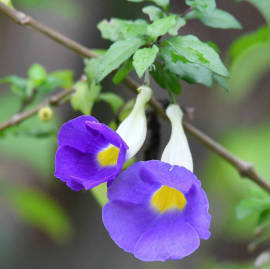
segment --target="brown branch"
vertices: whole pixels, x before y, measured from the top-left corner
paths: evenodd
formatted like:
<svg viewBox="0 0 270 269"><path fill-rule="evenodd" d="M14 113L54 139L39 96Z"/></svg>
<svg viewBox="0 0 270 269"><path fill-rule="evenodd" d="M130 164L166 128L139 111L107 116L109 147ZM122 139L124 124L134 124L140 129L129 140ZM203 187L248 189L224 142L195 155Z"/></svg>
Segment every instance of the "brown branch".
<svg viewBox="0 0 270 269"><path fill-rule="evenodd" d="M217 154L233 166L239 173L243 177L249 178L270 193L270 184L256 172L252 164L244 161L234 155L218 143L208 136L190 124L191 123L184 122L184 126L187 131L209 149ZM82 56L92 58L90 57L95 57L99 56L89 49L66 37L54 30L42 24L36 20L17 10L11 8L0 2L0 10L14 21L23 26L27 26L47 36L65 47L70 49ZM31 110L21 113L15 115L6 122L0 125L0 131L17 124L34 115L38 112L41 107L48 104L53 106L59 105L64 98L72 93L72 89L68 90L65 90L51 97L46 101L35 108ZM158 113L161 117L166 118L165 112L161 104L153 97L150 102L150 104ZM131 91L135 91L139 87L131 78L125 78L124 83Z"/></svg>
<svg viewBox="0 0 270 269"><path fill-rule="evenodd" d="M0 125L0 131L2 131L12 126L16 125L29 118L33 116L38 113L39 110L43 107L48 105L51 106L56 106L60 104L63 99L73 93L75 91L72 89L66 89L68 90L64 90L50 97L45 101L40 104L34 108L28 111L20 113L18 113L14 115L8 120Z"/></svg>
<svg viewBox="0 0 270 269"><path fill-rule="evenodd" d="M50 28L31 17L22 12L15 9L11 8L3 3L1 1L0 3L0 11L6 15L19 25L28 27L41 33L65 47L73 51L82 56L87 57L97 57L98 55L92 51L58 32L53 29Z"/></svg>

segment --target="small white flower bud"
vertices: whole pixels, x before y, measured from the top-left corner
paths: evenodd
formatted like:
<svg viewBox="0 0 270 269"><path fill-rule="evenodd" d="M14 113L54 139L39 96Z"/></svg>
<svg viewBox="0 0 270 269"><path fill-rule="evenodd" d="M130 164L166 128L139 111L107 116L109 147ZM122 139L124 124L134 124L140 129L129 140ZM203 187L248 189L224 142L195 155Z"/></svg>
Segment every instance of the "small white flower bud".
<svg viewBox="0 0 270 269"><path fill-rule="evenodd" d="M184 167L193 172L193 162L192 157L187 139L184 131L182 122L183 114L182 109L177 105L173 104L168 106L166 113L171 123L172 128L171 132L171 136L169 141L163 152L161 160L170 164Z"/></svg>
<svg viewBox="0 0 270 269"><path fill-rule="evenodd" d="M145 141L147 129L147 122L145 112L145 106L147 102L151 99L152 93L152 89L147 86L142 86L138 88L139 95L137 96L135 104L131 112L127 118L120 124L116 132L120 135L123 140L125 141L129 148L127 152L127 159L132 158L140 149Z"/></svg>

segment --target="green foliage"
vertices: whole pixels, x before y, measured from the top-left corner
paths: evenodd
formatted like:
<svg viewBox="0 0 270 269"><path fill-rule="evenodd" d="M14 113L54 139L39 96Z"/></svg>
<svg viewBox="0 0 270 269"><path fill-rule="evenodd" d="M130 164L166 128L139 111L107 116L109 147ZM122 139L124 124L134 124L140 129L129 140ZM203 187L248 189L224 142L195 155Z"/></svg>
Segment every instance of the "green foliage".
<svg viewBox="0 0 270 269"><path fill-rule="evenodd" d="M168 31L169 34L174 36L178 34L179 29L185 25L186 24L186 20L177 15L175 15L175 25L171 27Z"/></svg>
<svg viewBox="0 0 270 269"><path fill-rule="evenodd" d="M186 4L195 9L196 10L203 12L212 12L216 7L216 1L214 0L186 0Z"/></svg>
<svg viewBox="0 0 270 269"><path fill-rule="evenodd" d="M55 90L59 87L66 88L70 87L74 84L73 77L74 75L72 71L68 70L63 70L57 71L47 74L46 69L39 64L35 63L28 70L28 78L23 78L13 75L0 79L0 84L11 84L11 89L14 93L20 97L22 101L35 97L40 97L51 92Z"/></svg>
<svg viewBox="0 0 270 269"><path fill-rule="evenodd" d="M259 225L258 220L260 216L266 209L270 209L269 204L269 195L257 185L249 180L240 178L239 174L228 164L222 160L213 156L206 165L204 177L206 181L208 193L212 193L219 200L219 208L214 209L218 212L222 212L222 216L218 216L222 220L222 224L219 224L219 229L228 236L239 237L247 237L251 235L256 225ZM241 128L228 130L226 135L219 139L222 145L241 158L254 164L258 173L266 179L270 177L269 155L268 142L270 138L270 128L269 123L261 126L256 126L253 128ZM235 208L237 205L237 214L240 219L236 219Z"/></svg>
<svg viewBox="0 0 270 269"><path fill-rule="evenodd" d="M33 85L29 83L28 84L28 80L14 75L12 75L0 79L0 84L11 84L11 90L16 94L22 97L25 96L29 96L32 91L33 87Z"/></svg>
<svg viewBox="0 0 270 269"><path fill-rule="evenodd" d="M150 37L153 42L159 37L162 36L168 32L171 28L175 26L176 22L176 17L175 15L171 15L157 20L147 27L147 33Z"/></svg>
<svg viewBox="0 0 270 269"><path fill-rule="evenodd" d="M78 81L74 86L75 92L71 97L70 99L73 109L81 111L83 114L87 115L91 114L93 106L99 95L101 88L99 85L92 84L90 88L89 85L86 81Z"/></svg>
<svg viewBox="0 0 270 269"><path fill-rule="evenodd" d="M28 223L32 226L41 230L44 232L54 240L60 243L66 240L71 236L72 232L72 228L70 224L70 220L64 210L60 207L58 203L49 196L43 192L37 189L14 186L5 185L4 190L4 196L9 203L13 210L18 214L20 218Z"/></svg>
<svg viewBox="0 0 270 269"><path fill-rule="evenodd" d="M212 73L209 69L199 64L188 62L183 58L179 57L175 58L175 54L171 47L169 46L164 46L161 51L161 54L165 64L166 68L171 72L175 74L181 76L179 77L189 83L200 83L208 87L211 87L213 82Z"/></svg>
<svg viewBox="0 0 270 269"><path fill-rule="evenodd" d="M155 6L147 6L142 9L143 13L147 14L148 15L150 20L153 21L160 19L164 17L164 15L163 11L159 8Z"/></svg>
<svg viewBox="0 0 270 269"><path fill-rule="evenodd" d="M124 100L118 95L114 93L103 93L99 95L99 100L108 103L111 107L113 112L116 114L120 108L121 107L124 105Z"/></svg>
<svg viewBox="0 0 270 269"><path fill-rule="evenodd" d="M162 7L166 10L167 10L170 2L170 0L127 0L130 2L140 2L149 1L153 2L157 5L161 6Z"/></svg>
<svg viewBox="0 0 270 269"><path fill-rule="evenodd" d="M193 9L193 10L186 15L185 18L188 19L198 19L207 26L216 28L227 29L231 28L232 29L240 29L242 28L240 23L229 13L223 10L216 8L216 5L215 0L186 0L186 4L194 8Z"/></svg>
<svg viewBox="0 0 270 269"><path fill-rule="evenodd" d="M138 38L134 38L132 39L131 39L116 41L100 59L100 63L98 67L96 78L97 82L101 82L100 81L114 70L120 67L120 65L132 56L145 42L144 40Z"/></svg>
<svg viewBox="0 0 270 269"><path fill-rule="evenodd" d="M56 114L51 121L47 123L42 123L37 116L31 118L16 126L7 129L2 136L0 134L0 144L1 152L6 158L11 160L22 159L27 165L43 175L45 179L46 177L51 176L51 172L53 168L53 161L52 157L54 153L56 141L55 136L56 133L59 128L58 119ZM0 106L0 123L6 120L17 112L20 106L20 101L16 96L8 94L10 95L1 95Z"/></svg>
<svg viewBox="0 0 270 269"><path fill-rule="evenodd" d="M170 91L174 93L179 94L181 93L181 86L179 80L179 76L176 74L175 74L169 70L167 70L163 64L157 63L156 63L154 68L152 69L151 73L156 82L164 89L168 89Z"/></svg>
<svg viewBox="0 0 270 269"><path fill-rule="evenodd" d="M74 72L70 70L59 70L61 71L57 71L50 73L47 77L47 82L49 85L49 81L53 81L54 80L56 85L56 80L58 83L58 87L65 88L69 88L73 86L74 82Z"/></svg>
<svg viewBox="0 0 270 269"><path fill-rule="evenodd" d="M113 78L113 83L117 85L118 84L122 82L126 77L130 71L134 68L132 63L132 59L131 58L125 62L122 66L116 73Z"/></svg>
<svg viewBox="0 0 270 269"><path fill-rule="evenodd" d="M0 0L0 2L1 2L7 5L12 8L13 8L13 5L11 0Z"/></svg>
<svg viewBox="0 0 270 269"><path fill-rule="evenodd" d="M180 59L181 61L195 63L207 68L216 73L222 76L228 77L229 74L226 68L220 59L220 58L216 51L206 43L202 42L196 36L190 35L185 36L179 36L170 38L162 43L162 48L167 47L171 50L171 55L173 55L173 61L176 62Z"/></svg>
<svg viewBox="0 0 270 269"><path fill-rule="evenodd" d="M113 18L109 21L105 20L101 21L98 25L98 29L99 29L103 38L106 39L113 41L124 40L126 39L140 37L146 34L148 23L144 20L140 19L133 21L129 20L125 20L114 18Z"/></svg>
<svg viewBox="0 0 270 269"><path fill-rule="evenodd" d="M255 31L245 35L241 36L234 41L231 45L229 51L230 57L232 62L233 62L238 59L241 55L245 53L245 51L252 47L253 46L259 44L270 43L270 31L269 27L261 27Z"/></svg>
<svg viewBox="0 0 270 269"><path fill-rule="evenodd" d="M45 68L39 64L34 64L29 68L28 72L28 76L29 78L33 83L35 87L37 87L41 86L45 81L47 77L47 74Z"/></svg>
<svg viewBox="0 0 270 269"><path fill-rule="evenodd" d="M254 86L263 75L270 67L270 56L269 52L270 48L270 31L268 27L261 27L257 31L241 37L234 42L230 48L231 64L230 68L231 78L229 81L229 87L232 91L234 101L238 100L250 92Z"/></svg>
<svg viewBox="0 0 270 269"><path fill-rule="evenodd" d="M246 1L252 4L262 13L266 20L269 25L270 23L270 1L266 0L236 0L236 1L240 2L242 1Z"/></svg>
<svg viewBox="0 0 270 269"><path fill-rule="evenodd" d="M261 199L252 197L251 198L247 198L240 201L236 208L236 215L239 219L243 219L255 213L261 212L268 208L270 209L270 198Z"/></svg>
<svg viewBox="0 0 270 269"><path fill-rule="evenodd" d="M154 62L159 51L158 47L154 45L152 48L144 48L137 50L133 57L133 65L140 79L142 77L144 73Z"/></svg>
<svg viewBox="0 0 270 269"><path fill-rule="evenodd" d="M76 19L78 20L83 13L83 10L78 4L71 0L59 0L55 1L43 0L15 0L14 2L16 6L27 8L35 9L39 9L51 11L66 18L67 19Z"/></svg>

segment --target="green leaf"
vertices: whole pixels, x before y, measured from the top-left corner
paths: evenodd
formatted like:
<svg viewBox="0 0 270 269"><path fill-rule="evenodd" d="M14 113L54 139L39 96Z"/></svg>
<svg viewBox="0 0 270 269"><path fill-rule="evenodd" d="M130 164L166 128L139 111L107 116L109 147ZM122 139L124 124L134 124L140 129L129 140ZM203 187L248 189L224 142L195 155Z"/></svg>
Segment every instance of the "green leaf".
<svg viewBox="0 0 270 269"><path fill-rule="evenodd" d="M167 10L170 2L170 0L127 0L130 2L138 2L136 3L140 2L149 1L153 2L158 5L162 7L166 10Z"/></svg>
<svg viewBox="0 0 270 269"><path fill-rule="evenodd" d="M1 2L8 6L12 8L14 7L11 1L12 0L0 0L0 2Z"/></svg>
<svg viewBox="0 0 270 269"><path fill-rule="evenodd" d="M237 205L236 210L236 214L237 218L242 219L247 217L251 215L252 214L260 212L266 208L269 208L270 206L270 199L263 199L251 198L248 198L241 200L239 204Z"/></svg>
<svg viewBox="0 0 270 269"><path fill-rule="evenodd" d="M39 64L34 64L29 68L28 73L28 75L31 80L32 80L35 86L35 87L39 87L42 83L44 83L47 77L47 74L45 68Z"/></svg>
<svg viewBox="0 0 270 269"><path fill-rule="evenodd" d="M228 71L222 62L217 52L211 47L208 44L201 41L195 36L191 35L181 36L173 37L167 40L162 43L162 47L170 47L171 50L174 51L175 57L175 62L178 59L182 59L182 61L195 63L205 67L220 75L227 77L229 76Z"/></svg>
<svg viewBox="0 0 270 269"><path fill-rule="evenodd" d="M101 21L98 25L98 29L99 29L101 33L103 38L106 39L113 41L129 39L129 38L133 38L140 37L146 34L148 23L144 20L140 19L133 21L129 20L125 20L114 18L113 18L109 21L105 20Z"/></svg>
<svg viewBox="0 0 270 269"><path fill-rule="evenodd" d="M119 95L112 93L103 93L99 95L99 99L109 104L111 107L115 115L118 112L119 108L123 106L124 104L124 100Z"/></svg>
<svg viewBox="0 0 270 269"><path fill-rule="evenodd" d="M151 1L158 5L162 7L167 7L169 5L170 1L171 0L153 0Z"/></svg>
<svg viewBox="0 0 270 269"><path fill-rule="evenodd" d="M60 70L62 71L57 71L49 74L46 79L45 81L38 89L37 95L40 96L40 95L49 93L55 90L60 87L63 88L69 88L73 86L74 82L73 77L74 77L74 73L72 71L68 70Z"/></svg>
<svg viewBox="0 0 270 269"><path fill-rule="evenodd" d="M145 41L141 39L136 38L134 39L130 39L126 40L116 41L100 59L96 77L97 82L99 82L103 79L114 70L120 67L120 65L135 53L145 42Z"/></svg>
<svg viewBox="0 0 270 269"><path fill-rule="evenodd" d="M159 50L157 46L155 45L154 44L152 48L144 48L137 50L133 57L133 65L139 77L140 78L141 78L146 70L153 64L155 60Z"/></svg>
<svg viewBox="0 0 270 269"><path fill-rule="evenodd" d="M37 189L11 186L9 186L5 193L5 197L8 201L17 214L25 221L37 228L40 229L57 242L61 242L67 240L71 236L72 232L72 228L70 224L70 221L64 210L59 206L59 204L46 194Z"/></svg>
<svg viewBox="0 0 270 269"><path fill-rule="evenodd" d="M229 81L228 80L230 90L233 95L233 100L238 101L249 93L263 76L270 68L270 32L269 28L262 28L258 30L258 31L242 37L235 41L232 45L230 50L230 54L232 58L232 62L230 68L231 77Z"/></svg>
<svg viewBox="0 0 270 269"><path fill-rule="evenodd" d="M181 93L181 86L179 80L179 76L165 69L164 66L158 63L155 63L155 67L151 72L151 74L155 80L163 89L167 89L174 93L179 94Z"/></svg>
<svg viewBox="0 0 270 269"><path fill-rule="evenodd" d="M95 83L96 73L97 75L97 70L99 66L99 64L100 58L95 58L91 59L84 59L85 67L84 71L87 77L90 84L93 83Z"/></svg>
<svg viewBox="0 0 270 269"><path fill-rule="evenodd" d="M152 39L154 41L160 36L162 36L175 26L176 22L176 16L174 15L170 15L170 16L163 18L159 19L155 21L147 27L147 32L148 34Z"/></svg>
<svg viewBox="0 0 270 269"><path fill-rule="evenodd" d="M161 55L164 61L166 68L172 72L180 76L181 78L182 79L191 84L198 83L202 84L208 87L212 86L213 79L211 70L199 64L192 63L185 61L185 60L175 56L174 50L170 47L168 46L164 46L161 51Z"/></svg>
<svg viewBox="0 0 270 269"><path fill-rule="evenodd" d="M216 7L216 1L214 0L186 0L186 4L199 11L204 12L212 12Z"/></svg>
<svg viewBox="0 0 270 269"><path fill-rule="evenodd" d="M143 13L147 14L152 22L153 21L160 19L164 17L164 15L161 9L155 6L147 6L142 9Z"/></svg>
<svg viewBox="0 0 270 269"><path fill-rule="evenodd" d="M228 92L229 92L229 87L225 78L217 74L215 74L214 73L213 78L216 82L218 84L224 89Z"/></svg>
<svg viewBox="0 0 270 269"><path fill-rule="evenodd" d="M69 88L73 86L74 82L74 72L70 70L58 70L60 71L56 71L49 74L48 77L58 79L60 84L59 83L59 87L65 88Z"/></svg>
<svg viewBox="0 0 270 269"><path fill-rule="evenodd" d="M116 73L113 78L113 83L117 85L117 84L121 83L132 69L134 68L132 64L132 59L130 59L126 61L123 65Z"/></svg>
<svg viewBox="0 0 270 269"><path fill-rule="evenodd" d="M240 23L236 20L234 16L233 16L229 13L223 10L219 9L215 9L211 12L207 12L203 13L195 11L191 12L188 16L190 17L188 18L196 18L198 19L207 26L215 28L226 29L242 29L242 27Z"/></svg>
<svg viewBox="0 0 270 269"><path fill-rule="evenodd" d="M270 23L270 1L268 0L236 0L240 2L241 1L246 1L252 4L262 13L266 20L269 25Z"/></svg>
<svg viewBox="0 0 270 269"><path fill-rule="evenodd" d="M19 77L14 75L12 75L0 79L0 84L11 84L11 88L14 93L20 96L25 96L26 92L26 88L28 87L28 80L24 78Z"/></svg>
<svg viewBox="0 0 270 269"><path fill-rule="evenodd" d="M268 27L260 27L257 31L241 36L234 41L231 45L229 52L232 63L233 62L241 55L247 50L253 46L258 44L269 43L270 45L270 28Z"/></svg>
<svg viewBox="0 0 270 269"><path fill-rule="evenodd" d="M92 108L98 96L101 89L100 85L98 85L92 84L90 89L87 82L81 81L74 85L74 88L76 91L71 97L70 101L74 110L78 110L82 112L83 114L87 115L91 114Z"/></svg>
<svg viewBox="0 0 270 269"><path fill-rule="evenodd" d="M175 25L170 29L169 29L168 33L174 36L175 35L177 35L180 28L184 26L186 24L186 20L177 15L175 15Z"/></svg>
<svg viewBox="0 0 270 269"><path fill-rule="evenodd" d="M269 225L270 223L270 208L266 208L268 209L263 210L260 215L258 221L258 225L260 226Z"/></svg>
<svg viewBox="0 0 270 269"><path fill-rule="evenodd" d="M104 184L100 184L100 185L95 187L90 190L95 199L102 208L108 201L107 194L107 183L102 183Z"/></svg>

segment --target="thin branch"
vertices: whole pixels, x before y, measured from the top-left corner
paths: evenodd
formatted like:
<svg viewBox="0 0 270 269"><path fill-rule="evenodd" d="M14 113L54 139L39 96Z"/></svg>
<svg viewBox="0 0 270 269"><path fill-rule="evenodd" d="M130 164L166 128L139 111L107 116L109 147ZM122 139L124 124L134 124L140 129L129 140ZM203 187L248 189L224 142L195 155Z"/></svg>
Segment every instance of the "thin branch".
<svg viewBox="0 0 270 269"><path fill-rule="evenodd" d="M92 51L58 32L53 29L50 28L31 17L22 12L15 9L11 8L3 3L1 1L0 4L0 11L6 15L10 18L16 23L22 26L25 26L37 31L47 36L51 39L55 41L65 47L73 51L82 56L87 57L97 57L98 55Z"/></svg>
<svg viewBox="0 0 270 269"><path fill-rule="evenodd" d="M0 131L2 131L12 126L14 126L31 117L38 113L38 112L42 107L47 106L55 106L59 105L64 98L72 94L75 91L72 89L66 89L68 90L64 90L50 97L45 101L40 104L34 108L25 112L15 114L8 120L0 125Z"/></svg>
<svg viewBox="0 0 270 269"><path fill-rule="evenodd" d="M239 173L243 177L249 178L254 182L270 193L270 184L256 172L252 164L244 161L240 159L226 149L214 140L190 124L191 123L183 122L184 126L187 131L209 149L217 154L233 166ZM82 56L90 58L99 56L97 54L85 47L66 37L54 30L42 24L36 20L17 10L11 8L0 2L0 10L14 21L23 26L27 26L47 36L65 47L70 49ZM42 103L34 109L21 113L15 115L6 122L0 125L0 131L17 124L36 114L42 106L47 105L55 106L61 104L61 101L68 95L72 94L73 90L69 89L70 90L65 90L51 97L46 101ZM158 113L161 117L166 118L165 112L161 104L154 98L151 98L150 104ZM138 86L132 79L126 78L123 83L130 89L135 92Z"/></svg>

